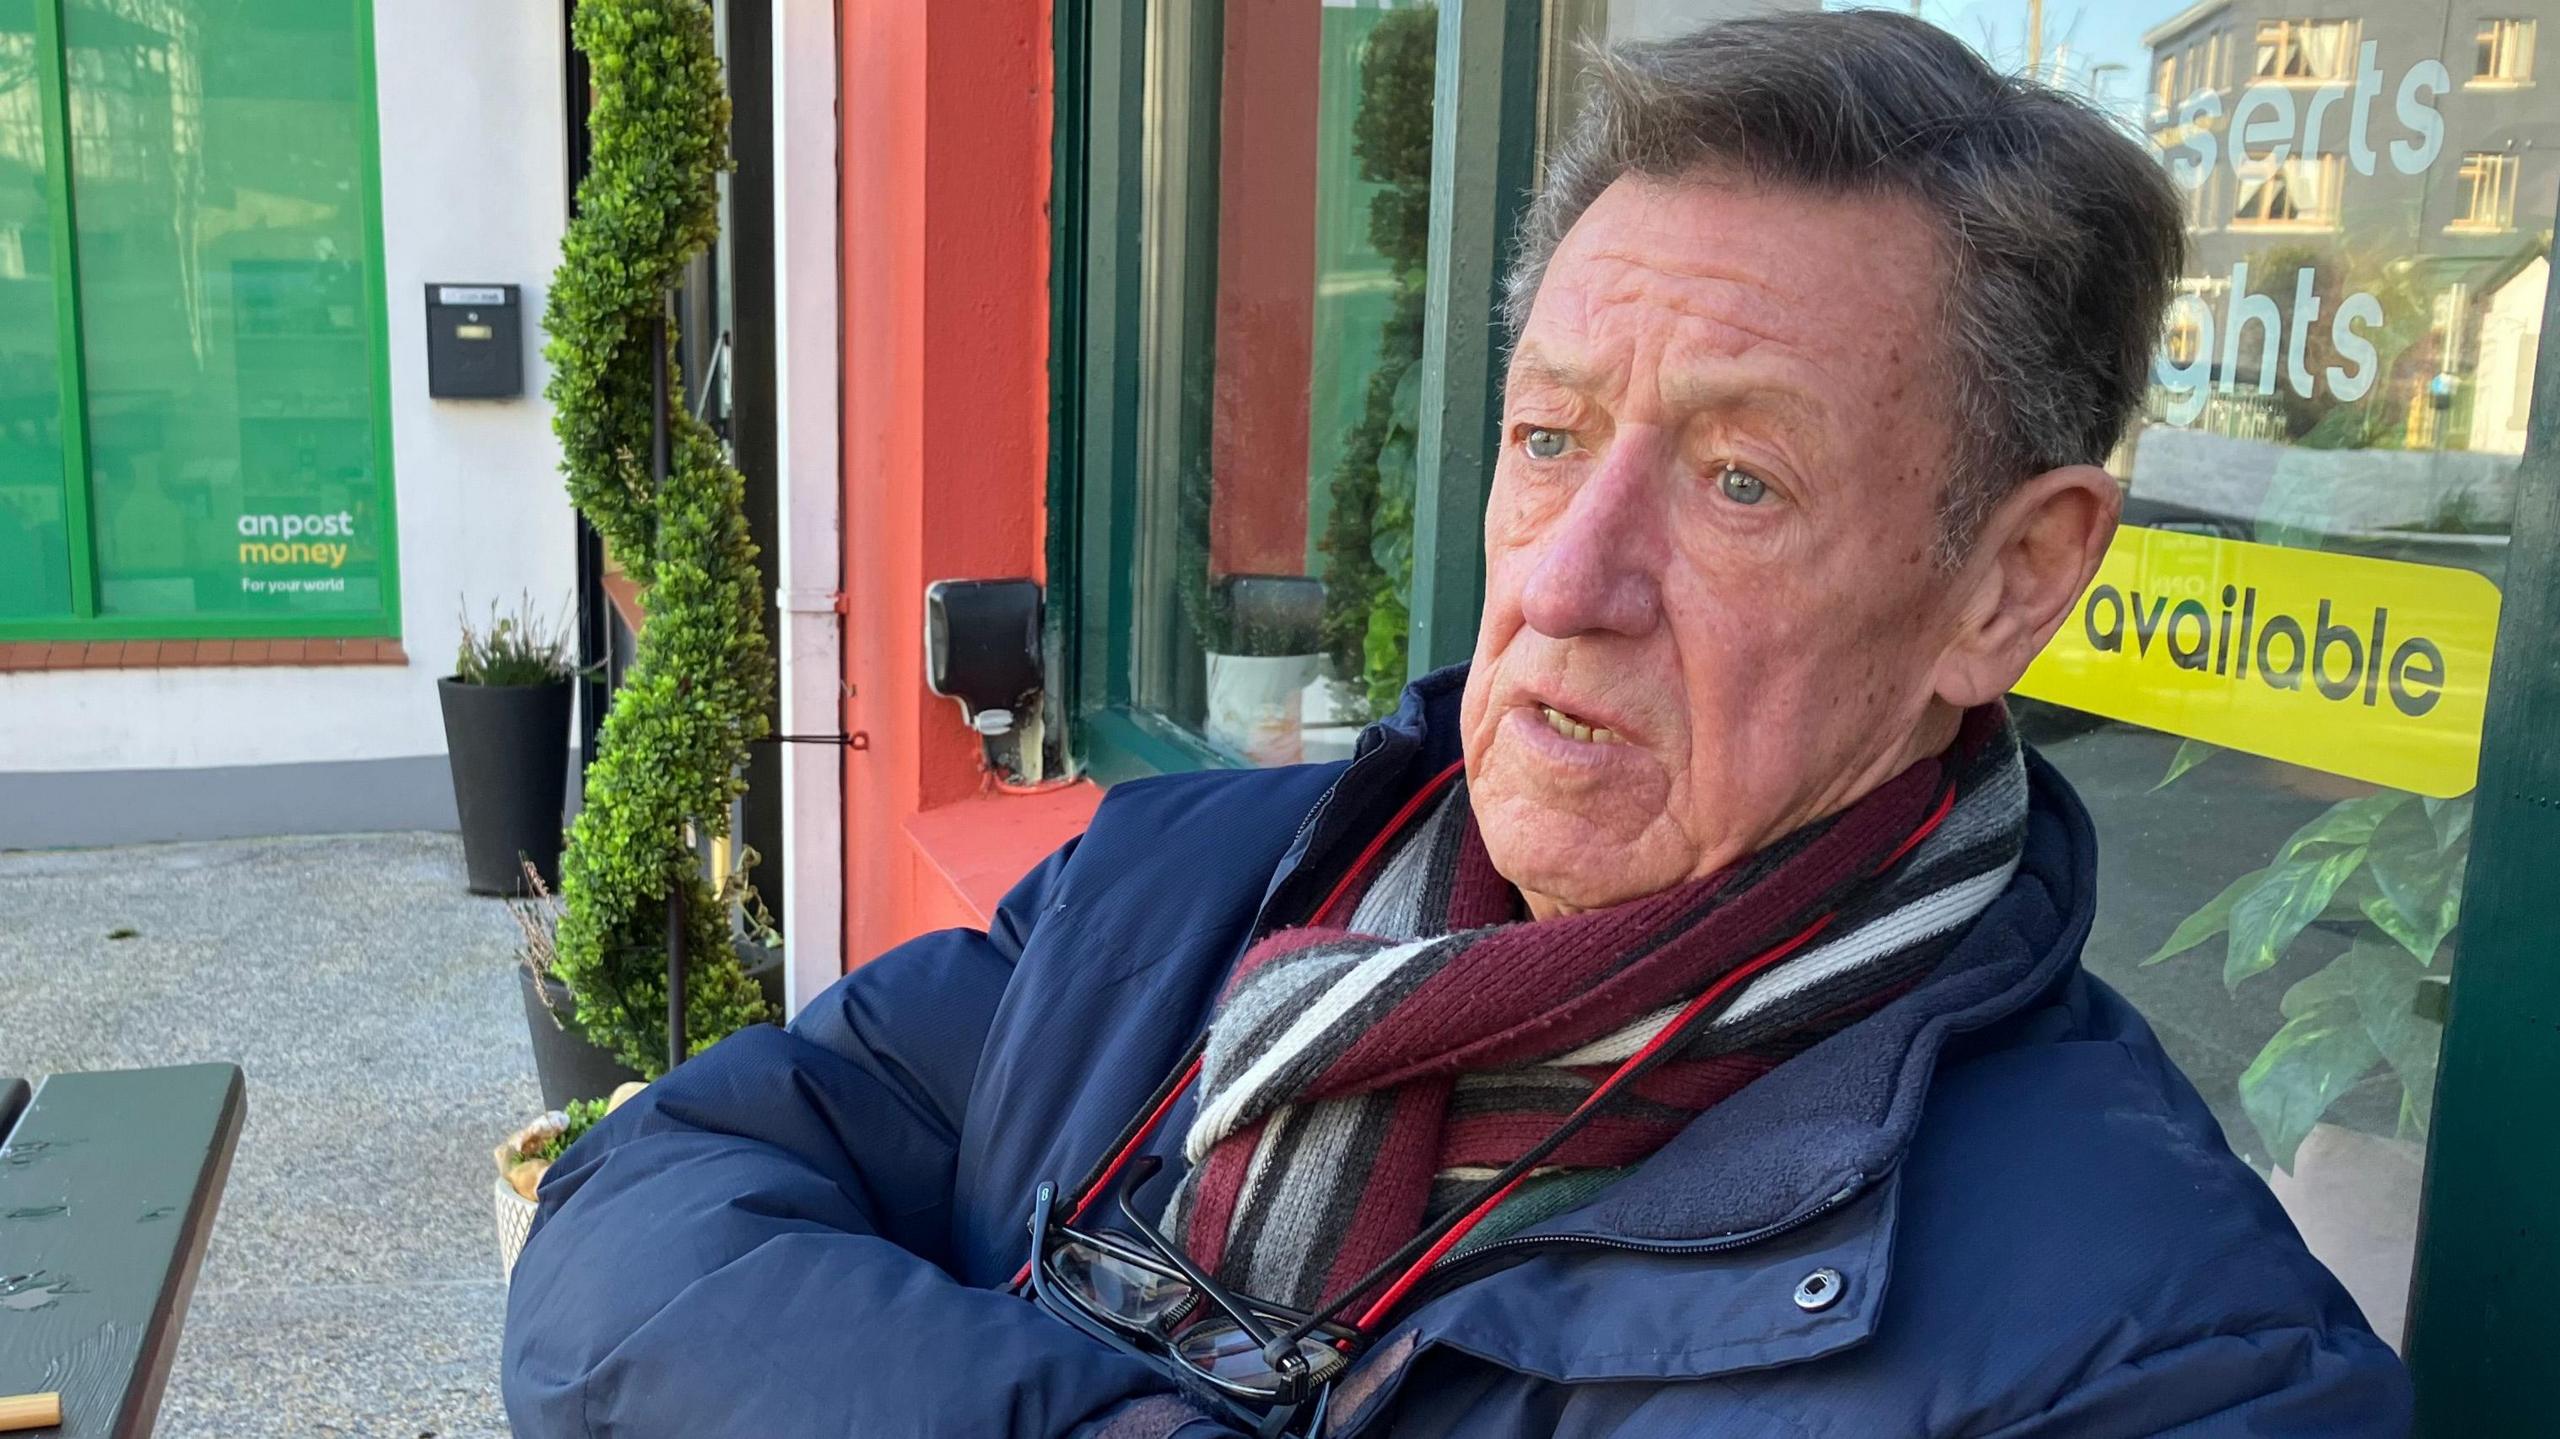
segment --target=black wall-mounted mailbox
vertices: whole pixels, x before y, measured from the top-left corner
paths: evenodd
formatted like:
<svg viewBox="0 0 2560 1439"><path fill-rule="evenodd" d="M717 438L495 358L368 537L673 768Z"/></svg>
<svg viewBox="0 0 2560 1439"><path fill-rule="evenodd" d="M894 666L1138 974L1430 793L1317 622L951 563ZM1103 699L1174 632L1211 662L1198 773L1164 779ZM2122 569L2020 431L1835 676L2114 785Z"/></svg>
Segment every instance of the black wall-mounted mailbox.
<svg viewBox="0 0 2560 1439"><path fill-rule="evenodd" d="M518 286L511 284L479 285L433 283L426 286L430 397L441 399L520 397L523 393L523 338Z"/></svg>

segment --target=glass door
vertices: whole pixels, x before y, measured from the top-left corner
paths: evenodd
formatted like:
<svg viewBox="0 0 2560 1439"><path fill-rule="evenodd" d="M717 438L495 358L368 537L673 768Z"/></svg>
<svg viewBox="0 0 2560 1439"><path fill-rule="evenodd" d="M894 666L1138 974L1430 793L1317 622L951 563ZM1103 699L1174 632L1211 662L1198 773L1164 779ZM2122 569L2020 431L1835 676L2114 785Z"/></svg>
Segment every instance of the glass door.
<svg viewBox="0 0 2560 1439"><path fill-rule="evenodd" d="M1928 3L1912 7L2001 65L2082 96L2146 138L2188 200L2189 255L2143 417L2110 464L2125 489L2125 525L2099 578L2014 700L2023 729L2078 787L2099 829L2101 902L2086 964L2134 1001L2379 1331L2401 1342L2448 974L2457 963L2481 727L2546 290L2560 157L2560 101L2538 84L2538 4L2488 18L2441 4L2367 7ZM1716 0L1551 0L1542 128L1551 136L1573 116L1579 43L1662 37L1749 8Z"/></svg>

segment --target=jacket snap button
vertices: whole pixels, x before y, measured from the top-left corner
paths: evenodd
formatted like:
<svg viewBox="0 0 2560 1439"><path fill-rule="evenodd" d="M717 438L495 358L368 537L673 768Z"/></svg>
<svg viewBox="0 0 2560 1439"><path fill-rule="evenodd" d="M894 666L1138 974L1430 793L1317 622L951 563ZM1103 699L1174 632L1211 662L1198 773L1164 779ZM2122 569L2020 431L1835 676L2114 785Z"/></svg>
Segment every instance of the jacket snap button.
<svg viewBox="0 0 2560 1439"><path fill-rule="evenodd" d="M1820 1312L1834 1305L1845 1290L1845 1281L1836 1269L1825 1267L1814 1271L1803 1278L1794 1291L1793 1299L1798 1308L1809 1313Z"/></svg>

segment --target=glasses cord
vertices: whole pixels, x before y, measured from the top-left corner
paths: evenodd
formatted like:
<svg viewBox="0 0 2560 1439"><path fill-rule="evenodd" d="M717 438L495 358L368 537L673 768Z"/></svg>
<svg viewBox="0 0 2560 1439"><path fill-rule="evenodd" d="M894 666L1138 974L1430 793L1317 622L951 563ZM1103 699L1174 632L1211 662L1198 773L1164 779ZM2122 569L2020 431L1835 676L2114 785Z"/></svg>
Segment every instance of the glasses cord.
<svg viewBox="0 0 2560 1439"><path fill-rule="evenodd" d="M1419 1258L1487 1200L1512 1185L1589 1123L1605 1104L1680 1050L1686 1033L1669 1038L1638 1063L1620 1071L1551 1133L1478 1187L1463 1204L1452 1206L1444 1219L1430 1226L1355 1281L1335 1301L1279 1337L1275 1345L1292 1346L1332 1320L1383 1279ZM1704 1007L1679 1029L1691 1033L1730 1006L1730 997L1725 1002Z"/></svg>

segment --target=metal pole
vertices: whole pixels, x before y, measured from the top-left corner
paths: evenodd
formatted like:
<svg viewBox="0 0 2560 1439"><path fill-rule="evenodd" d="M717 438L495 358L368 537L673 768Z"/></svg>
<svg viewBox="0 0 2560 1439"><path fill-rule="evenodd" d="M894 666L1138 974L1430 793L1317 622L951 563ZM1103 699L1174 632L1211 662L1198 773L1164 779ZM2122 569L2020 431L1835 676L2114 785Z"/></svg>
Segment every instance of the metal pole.
<svg viewBox="0 0 2560 1439"><path fill-rule="evenodd" d="M684 1061L688 1045L686 1022L687 996L687 933L685 892L679 879L672 876L667 908L669 1071Z"/></svg>
<svg viewBox="0 0 2560 1439"><path fill-rule="evenodd" d="M687 1001L686 904L682 876L670 870L666 925L669 1071L681 1064L687 1053L686 1015ZM671 469L670 388L668 369L668 325L663 296L660 311L651 333L653 393L652 473L656 492L662 494Z"/></svg>

